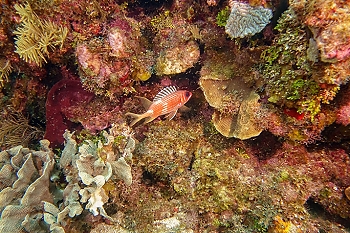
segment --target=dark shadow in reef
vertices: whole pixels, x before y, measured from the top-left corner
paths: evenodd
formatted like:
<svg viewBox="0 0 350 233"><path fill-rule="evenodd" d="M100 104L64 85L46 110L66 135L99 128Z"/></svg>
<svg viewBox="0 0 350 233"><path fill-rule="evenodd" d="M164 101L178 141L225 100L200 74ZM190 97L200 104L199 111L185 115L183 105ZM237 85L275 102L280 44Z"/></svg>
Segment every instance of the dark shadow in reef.
<svg viewBox="0 0 350 233"><path fill-rule="evenodd" d="M350 154L350 125L346 126L335 123L334 123L329 126L325 128L321 135L322 140L319 141L313 144L307 146L308 151L318 150L323 148L334 149L341 149L345 150L347 154Z"/></svg>
<svg viewBox="0 0 350 233"><path fill-rule="evenodd" d="M259 136L254 138L248 139L246 140L247 144L248 145L249 145L254 155L260 160L264 160L268 159L274 155L278 149L280 149L282 145L280 138L267 131L263 131Z"/></svg>
<svg viewBox="0 0 350 233"><path fill-rule="evenodd" d="M156 185L160 183L167 185L169 184L168 182L170 181L163 179L162 179L157 175L153 173L148 171L144 171L142 174L142 183L143 183L148 186L151 186Z"/></svg>
<svg viewBox="0 0 350 233"><path fill-rule="evenodd" d="M155 11L156 13L158 9L165 7L165 8L169 8L172 4L173 1L171 0L136 0L132 1L129 1L128 4L128 8L132 9L141 8L144 10L145 14L153 14Z"/></svg>
<svg viewBox="0 0 350 233"><path fill-rule="evenodd" d="M322 222L319 222L319 232L324 232L324 233L328 232L332 232L332 230L330 226L326 224L329 221L335 222L341 225L349 230L350 228L350 223L348 220L341 217L337 215L334 215L325 210L323 206L317 203L313 198L309 198L305 204L304 205L308 212L312 217L313 218L317 219L321 219L325 221L323 225Z"/></svg>

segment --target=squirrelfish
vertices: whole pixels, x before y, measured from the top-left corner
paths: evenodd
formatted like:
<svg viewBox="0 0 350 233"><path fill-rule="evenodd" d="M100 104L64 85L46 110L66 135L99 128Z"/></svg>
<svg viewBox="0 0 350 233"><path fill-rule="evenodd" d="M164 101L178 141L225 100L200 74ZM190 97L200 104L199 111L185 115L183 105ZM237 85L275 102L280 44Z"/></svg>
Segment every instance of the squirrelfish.
<svg viewBox="0 0 350 233"><path fill-rule="evenodd" d="M130 125L131 126L135 125L138 122L143 119L145 119L145 123L149 123L155 119L159 116L169 114L166 116L170 121L174 117L179 109L184 111L189 109L183 105L191 98L192 94L191 92L184 90L178 90L173 86L168 86L163 89L157 94L153 100L153 102L143 97L139 97L142 103L146 109L148 109L145 113L141 114L130 113L130 112L126 113L126 116L130 116L134 118Z"/></svg>

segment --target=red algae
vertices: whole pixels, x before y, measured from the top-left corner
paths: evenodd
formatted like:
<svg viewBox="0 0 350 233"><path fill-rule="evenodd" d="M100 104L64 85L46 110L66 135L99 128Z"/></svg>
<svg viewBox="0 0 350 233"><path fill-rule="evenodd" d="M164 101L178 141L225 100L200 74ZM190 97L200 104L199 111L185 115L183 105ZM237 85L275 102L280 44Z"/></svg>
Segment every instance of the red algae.
<svg viewBox="0 0 350 233"><path fill-rule="evenodd" d="M66 109L72 106L82 104L82 103L91 101L94 96L94 94L83 89L81 83L77 80L61 80L52 87L48 94L46 105L46 131L44 137L50 141L52 146L55 147L62 145L64 141L63 134L67 128L71 130L74 124L70 121L65 118L68 114L66 111Z"/></svg>

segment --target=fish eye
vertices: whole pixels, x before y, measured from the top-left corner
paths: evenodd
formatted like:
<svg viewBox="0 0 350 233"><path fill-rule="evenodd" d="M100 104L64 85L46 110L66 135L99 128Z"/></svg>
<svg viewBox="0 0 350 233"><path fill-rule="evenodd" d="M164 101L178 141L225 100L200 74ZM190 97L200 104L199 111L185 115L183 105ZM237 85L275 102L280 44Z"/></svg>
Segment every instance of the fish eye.
<svg viewBox="0 0 350 233"><path fill-rule="evenodd" d="M191 96L191 94L188 90L187 92L186 90L185 95L187 98Z"/></svg>

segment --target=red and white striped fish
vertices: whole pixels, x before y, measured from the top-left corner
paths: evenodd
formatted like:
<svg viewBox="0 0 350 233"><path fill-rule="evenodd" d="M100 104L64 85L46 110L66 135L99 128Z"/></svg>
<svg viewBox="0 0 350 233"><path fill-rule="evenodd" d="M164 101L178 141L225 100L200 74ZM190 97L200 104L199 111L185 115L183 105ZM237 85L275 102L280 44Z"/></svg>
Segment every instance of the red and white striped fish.
<svg viewBox="0 0 350 233"><path fill-rule="evenodd" d="M177 114L178 109L183 110L189 109L183 105L191 98L192 94L191 92L184 90L178 90L173 86L168 86L163 89L157 94L152 102L146 98L142 97L139 97L142 103L146 109L148 109L145 113L141 114L130 113L130 112L126 113L126 116L130 116L134 118L130 125L131 126L135 125L138 122L143 119L145 119L144 123L148 123L152 121L159 116L167 114L167 118L170 120Z"/></svg>

